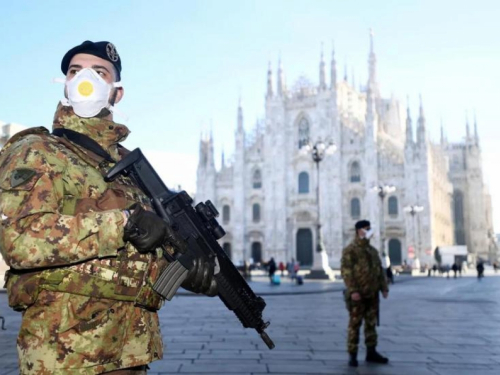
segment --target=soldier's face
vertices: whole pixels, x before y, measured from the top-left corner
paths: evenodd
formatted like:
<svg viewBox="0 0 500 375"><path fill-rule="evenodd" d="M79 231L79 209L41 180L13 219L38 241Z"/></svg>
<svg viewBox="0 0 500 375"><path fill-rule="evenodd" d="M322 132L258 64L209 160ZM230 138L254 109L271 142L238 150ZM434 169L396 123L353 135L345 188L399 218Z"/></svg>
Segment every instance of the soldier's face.
<svg viewBox="0 0 500 375"><path fill-rule="evenodd" d="M363 238L367 237L366 236L366 233L372 228L370 227L365 227L367 228L362 228L357 231L358 237Z"/></svg>

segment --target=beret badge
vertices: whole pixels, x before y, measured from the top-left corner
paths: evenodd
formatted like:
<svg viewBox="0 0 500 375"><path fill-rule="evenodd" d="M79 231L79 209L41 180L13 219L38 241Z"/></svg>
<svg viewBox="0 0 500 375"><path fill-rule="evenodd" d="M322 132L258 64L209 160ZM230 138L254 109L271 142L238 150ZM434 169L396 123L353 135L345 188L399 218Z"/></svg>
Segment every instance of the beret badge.
<svg viewBox="0 0 500 375"><path fill-rule="evenodd" d="M106 47L106 51L108 56L111 61L116 62L119 60L119 55L113 43L108 43Z"/></svg>

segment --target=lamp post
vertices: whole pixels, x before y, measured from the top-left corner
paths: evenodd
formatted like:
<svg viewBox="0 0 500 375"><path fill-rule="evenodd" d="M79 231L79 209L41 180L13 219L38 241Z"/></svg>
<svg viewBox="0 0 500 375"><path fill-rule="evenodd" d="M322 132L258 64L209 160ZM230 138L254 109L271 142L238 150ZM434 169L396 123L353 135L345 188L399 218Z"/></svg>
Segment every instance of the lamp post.
<svg viewBox="0 0 500 375"><path fill-rule="evenodd" d="M337 148L332 139L326 145L320 138L313 146L309 142L302 147L300 151L303 155L311 154L312 158L316 165L317 175L316 197L317 207L317 220L316 243L316 253L313 260L313 266L310 273L306 277L310 279L330 279L328 274L331 270L329 266L328 257L324 247L321 230L320 207L320 163L327 155L331 155L335 152Z"/></svg>
<svg viewBox="0 0 500 375"><path fill-rule="evenodd" d="M381 249L380 250L383 256L386 253L385 250L384 215L384 208L385 210L384 201L386 196L396 191L396 187L392 185L382 184L372 188L377 194L380 198L381 203L380 218L380 236L381 246L380 244Z"/></svg>
<svg viewBox="0 0 500 375"><path fill-rule="evenodd" d="M413 229L413 243L416 250L414 265L414 268L420 270L420 240L417 247L417 234L416 227L415 223L416 215L424 210L424 206L413 205L409 205L404 208L404 211L411 214L412 218Z"/></svg>

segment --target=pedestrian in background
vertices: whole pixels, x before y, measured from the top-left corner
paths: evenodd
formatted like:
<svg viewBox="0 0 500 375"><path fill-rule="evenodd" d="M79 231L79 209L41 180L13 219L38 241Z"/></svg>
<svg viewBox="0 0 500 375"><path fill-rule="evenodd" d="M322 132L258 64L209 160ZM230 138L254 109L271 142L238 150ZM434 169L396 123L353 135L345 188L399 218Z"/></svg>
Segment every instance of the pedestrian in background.
<svg viewBox="0 0 500 375"><path fill-rule="evenodd" d="M278 267L281 273L282 278L284 275L285 266L283 262L280 262Z"/></svg>
<svg viewBox="0 0 500 375"><path fill-rule="evenodd" d="M457 278L458 267L456 263L456 262L452 265L452 269L454 274L454 278Z"/></svg>
<svg viewBox="0 0 500 375"><path fill-rule="evenodd" d="M268 268L268 275L270 279L270 282L273 283L273 278L277 269L276 263L273 257L272 256L270 260L267 264Z"/></svg>
<svg viewBox="0 0 500 375"><path fill-rule="evenodd" d="M288 273L293 282L294 279L295 281L296 276L295 265L295 260L293 257L290 263L289 261L288 268Z"/></svg>
<svg viewBox="0 0 500 375"><path fill-rule="evenodd" d="M476 267L478 275L477 274L478 280L480 280L484 277L484 265L482 261L479 261Z"/></svg>
<svg viewBox="0 0 500 375"><path fill-rule="evenodd" d="M394 284L394 278L392 270L391 263L389 256L384 252L383 254L382 252L382 266L385 272L387 279L388 282L392 284Z"/></svg>
<svg viewBox="0 0 500 375"><path fill-rule="evenodd" d="M347 289L344 294L347 308L349 312L349 319L347 348L349 355L349 366L358 367L357 357L359 340L359 330L364 319L365 344L367 348L366 361L384 364L388 363L388 358L382 356L376 351L377 341L376 327L379 309L379 295L381 291L384 298L388 298L388 288L378 251L369 244L374 232L369 221L362 220L355 223L355 239L343 251L341 261L341 273Z"/></svg>

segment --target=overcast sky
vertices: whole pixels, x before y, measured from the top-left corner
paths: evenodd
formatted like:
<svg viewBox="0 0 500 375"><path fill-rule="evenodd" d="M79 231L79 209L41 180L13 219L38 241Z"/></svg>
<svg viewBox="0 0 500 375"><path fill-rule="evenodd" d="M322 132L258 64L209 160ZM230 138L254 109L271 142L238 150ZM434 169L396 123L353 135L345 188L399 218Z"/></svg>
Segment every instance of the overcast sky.
<svg viewBox="0 0 500 375"><path fill-rule="evenodd" d="M258 1L89 1L72 3L60 1L20 1L0 1L0 121L20 123L27 126L50 126L55 107L62 94L62 86L50 82L55 77L61 77L60 60L66 51L85 40L109 40L115 44L123 60L122 82L127 93L118 108L131 117L126 123L133 132L125 145L130 148L141 147L151 157L169 185L181 184L190 191L194 191L200 131L212 127L215 139L218 165L222 146L229 156L233 150L238 96L242 97L246 130L251 130L257 119L263 117L267 67L269 60L275 71L279 55L282 59L289 88L302 73L317 83L320 49L323 42L328 60L334 40L340 79L346 66L350 80L353 74L357 84L366 82L370 27L374 29L380 88L384 97L394 95L405 103L408 94L414 119L418 108L418 94L422 94L430 137L438 140L441 118L449 140L460 141L465 133L465 119L467 110L472 124L472 113L476 111L483 152L485 178L493 195L495 227L500 229L500 177L495 167L500 159L500 128L498 124L500 69L500 1L313 1L274 0Z"/></svg>

